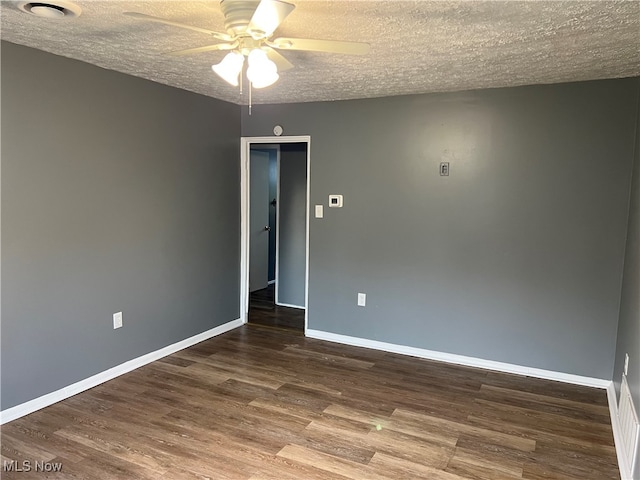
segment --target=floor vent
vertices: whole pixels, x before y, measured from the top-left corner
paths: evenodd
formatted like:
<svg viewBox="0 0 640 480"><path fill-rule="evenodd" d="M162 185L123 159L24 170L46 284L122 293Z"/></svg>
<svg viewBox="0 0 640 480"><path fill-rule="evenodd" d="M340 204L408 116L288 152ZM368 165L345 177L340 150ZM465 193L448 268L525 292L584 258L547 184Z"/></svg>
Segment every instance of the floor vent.
<svg viewBox="0 0 640 480"><path fill-rule="evenodd" d="M621 435L623 444L624 454L631 471L633 473L637 459L636 455L640 434L640 426L636 412L633 403L626 377L626 375L622 375L619 405L618 410L619 422L621 429Z"/></svg>

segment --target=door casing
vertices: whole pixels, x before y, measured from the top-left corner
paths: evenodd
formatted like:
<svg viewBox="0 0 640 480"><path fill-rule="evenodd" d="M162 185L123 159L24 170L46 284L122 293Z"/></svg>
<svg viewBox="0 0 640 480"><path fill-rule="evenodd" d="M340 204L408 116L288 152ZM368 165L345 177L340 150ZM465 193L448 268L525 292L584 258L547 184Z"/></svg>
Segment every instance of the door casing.
<svg viewBox="0 0 640 480"><path fill-rule="evenodd" d="M310 219L309 215L310 191L310 158L311 136L282 136L280 137L241 137L241 243L240 276L240 317L245 324L248 320L249 294L249 252L250 246L249 225L250 163L250 149L252 144L307 143L306 163L307 174L306 181L306 213L305 256L305 313L304 332L308 329L309 265L309 225Z"/></svg>

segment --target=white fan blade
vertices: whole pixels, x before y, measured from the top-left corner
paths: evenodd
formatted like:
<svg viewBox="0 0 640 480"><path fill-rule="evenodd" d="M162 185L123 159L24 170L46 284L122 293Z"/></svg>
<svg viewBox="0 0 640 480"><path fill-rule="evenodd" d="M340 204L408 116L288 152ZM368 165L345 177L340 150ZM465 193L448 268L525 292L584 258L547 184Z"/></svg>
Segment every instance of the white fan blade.
<svg viewBox="0 0 640 480"><path fill-rule="evenodd" d="M370 52L370 45L366 43L326 40L305 39L293 38L278 38L267 43L268 45L275 48L286 50L299 50L358 55L364 55Z"/></svg>
<svg viewBox="0 0 640 480"><path fill-rule="evenodd" d="M295 9L295 5L279 0L261 0L256 9L246 30L256 38L266 38L270 36L287 16Z"/></svg>
<svg viewBox="0 0 640 480"><path fill-rule="evenodd" d="M144 14L136 12L123 12L123 14L131 17L153 22L160 23L168 25L191 30L210 35L220 40L227 41L231 40L230 36L226 34L202 28L175 22L165 19Z"/></svg>
<svg viewBox="0 0 640 480"><path fill-rule="evenodd" d="M276 65L279 72L287 70L293 68L293 64L290 63L287 59L274 49L268 47L264 49L267 54L268 58L273 61Z"/></svg>
<svg viewBox="0 0 640 480"><path fill-rule="evenodd" d="M175 56L181 56L199 53L211 51L228 50L232 50L238 46L238 41L233 43L224 43L216 44L200 47L193 48L182 50L170 52L169 51L168 55Z"/></svg>

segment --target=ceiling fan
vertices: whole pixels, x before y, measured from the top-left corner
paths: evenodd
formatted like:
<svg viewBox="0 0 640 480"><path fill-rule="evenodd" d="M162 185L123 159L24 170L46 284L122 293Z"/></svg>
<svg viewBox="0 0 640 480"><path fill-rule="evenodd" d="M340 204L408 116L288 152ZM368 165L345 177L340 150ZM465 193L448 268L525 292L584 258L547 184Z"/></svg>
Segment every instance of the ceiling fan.
<svg viewBox="0 0 640 480"><path fill-rule="evenodd" d="M295 50L360 55L368 54L370 48L368 43L281 37L270 39L276 29L295 8L293 4L280 0L221 0L220 4L225 20L226 33L218 32L136 12L127 12L123 14L136 18L200 32L211 36L221 42L205 46L170 52L169 55L180 56L212 51L230 51L221 62L212 66L213 71L231 85L238 86L244 66L246 56L248 66L246 74L252 88L262 88L274 84L279 78L278 72L292 68L292 64L276 50Z"/></svg>

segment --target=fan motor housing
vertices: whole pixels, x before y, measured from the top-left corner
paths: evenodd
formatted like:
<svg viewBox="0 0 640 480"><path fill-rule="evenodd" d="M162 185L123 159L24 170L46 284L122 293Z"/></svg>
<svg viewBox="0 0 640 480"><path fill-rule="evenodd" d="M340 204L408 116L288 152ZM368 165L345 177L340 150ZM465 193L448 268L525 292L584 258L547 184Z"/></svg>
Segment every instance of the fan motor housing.
<svg viewBox="0 0 640 480"><path fill-rule="evenodd" d="M222 0L220 3L225 19L225 27L228 33L233 36L245 33L253 15L260 1L252 0Z"/></svg>

